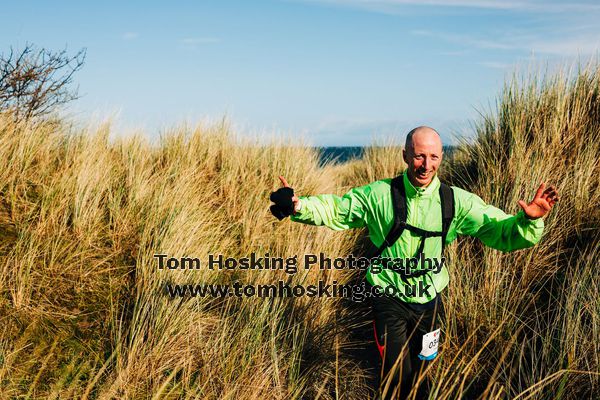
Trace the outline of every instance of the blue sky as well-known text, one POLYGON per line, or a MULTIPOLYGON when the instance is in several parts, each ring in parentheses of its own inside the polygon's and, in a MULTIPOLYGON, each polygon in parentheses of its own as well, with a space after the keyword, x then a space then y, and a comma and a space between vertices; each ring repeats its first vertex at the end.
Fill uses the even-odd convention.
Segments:
POLYGON ((51 49, 67 49, 73 53, 84 46, 87 50, 86 64, 75 78, 82 96, 70 108, 71 115, 83 121, 114 117, 116 130, 121 134, 142 130, 151 138, 178 124, 227 118, 241 134, 304 136, 314 145, 364 145, 379 137, 402 136, 413 126, 427 124, 437 128, 448 143, 453 133, 468 133, 468 122, 490 107, 506 79, 517 69, 524 71, 531 67, 565 65, 597 55, 600 43, 600 2, 584 0, 572 2, 521 0, 369 0, 175 1, 88 2, 84 1, 7 1, 0 11, 1 52, 28 42, 51 49))

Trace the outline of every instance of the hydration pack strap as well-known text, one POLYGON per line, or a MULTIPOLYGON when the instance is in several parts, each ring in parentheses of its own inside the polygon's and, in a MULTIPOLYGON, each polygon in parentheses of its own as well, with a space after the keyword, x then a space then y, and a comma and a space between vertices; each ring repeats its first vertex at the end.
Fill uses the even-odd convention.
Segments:
POLYGON ((452 188, 444 183, 440 184, 439 192, 441 205, 442 223, 442 232, 429 231, 407 224, 407 212, 406 195, 403 180, 403 174, 392 179, 391 186, 392 201, 394 209, 394 221, 382 244, 371 257, 375 257, 380 256, 385 249, 395 243, 406 229, 416 234, 421 237, 420 244, 416 256, 419 257, 423 252, 425 240, 430 237, 441 237, 442 241, 442 253, 445 248, 447 233, 454 217, 454 200, 452 188))

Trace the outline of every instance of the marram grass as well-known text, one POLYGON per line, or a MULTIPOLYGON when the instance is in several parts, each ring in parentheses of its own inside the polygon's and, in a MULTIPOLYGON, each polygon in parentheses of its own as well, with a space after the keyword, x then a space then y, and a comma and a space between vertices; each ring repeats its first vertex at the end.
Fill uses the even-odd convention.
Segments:
MULTIPOLYGON (((341 257, 364 248, 364 231, 339 232, 273 219, 268 210, 268 194, 278 186, 277 175, 284 175, 298 194, 335 193, 402 172, 401 149, 392 145, 368 149, 363 159, 321 169, 314 149, 274 141, 266 145, 236 138, 226 123, 174 130, 153 145, 141 136, 110 140, 110 124, 88 131, 59 122, 14 125, 8 116, 0 116, 0 398, 255 399, 363 399, 373 396, 374 369, 360 357, 372 350, 368 308, 344 301, 320 298, 196 298, 172 299, 165 295, 164 283, 226 283, 238 280, 258 285, 287 279, 290 283, 343 282, 358 278, 347 271, 300 270, 297 274, 274 271, 158 270, 154 253, 205 258, 211 253, 240 258, 253 253, 286 256, 321 252, 341 257)), ((505 255, 464 237, 449 247, 451 282, 444 294, 447 316, 441 353, 426 372, 434 380, 432 398, 549 399, 600 398, 600 247, 600 71, 594 65, 575 73, 509 81, 493 110, 474 123, 475 139, 465 143, 442 165, 442 179, 478 194, 486 201, 516 214, 518 199, 530 199, 541 180, 557 185, 561 199, 547 219, 543 240, 533 248, 505 255)))

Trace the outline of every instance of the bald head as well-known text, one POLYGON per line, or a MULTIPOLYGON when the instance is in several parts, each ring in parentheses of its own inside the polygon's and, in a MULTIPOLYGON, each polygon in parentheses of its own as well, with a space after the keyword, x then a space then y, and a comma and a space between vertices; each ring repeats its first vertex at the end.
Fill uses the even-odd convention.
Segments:
POLYGON ((437 131, 429 127, 421 126, 410 131, 406 138, 405 148, 403 152, 404 159, 407 164, 407 175, 412 184, 417 187, 425 187, 432 181, 442 160, 442 144, 441 139, 437 131))
POLYGON ((441 151, 442 144, 440 135, 435 129, 425 126, 420 126, 413 129, 407 134, 405 144, 405 149, 413 148, 414 141, 421 143, 427 142, 428 143, 439 145, 441 151))

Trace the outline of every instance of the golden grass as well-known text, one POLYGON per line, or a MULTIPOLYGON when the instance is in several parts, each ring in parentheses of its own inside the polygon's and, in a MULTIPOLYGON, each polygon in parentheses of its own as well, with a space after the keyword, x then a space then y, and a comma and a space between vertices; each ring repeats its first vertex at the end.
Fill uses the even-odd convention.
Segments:
MULTIPOLYGON (((373 373, 360 359, 370 340, 367 309, 338 299, 283 298, 171 299, 164 294, 164 283, 267 283, 283 279, 293 283, 344 282, 356 278, 347 271, 302 270, 291 276, 281 271, 158 270, 154 253, 205 258, 211 252, 239 258, 254 253, 286 256, 320 252, 341 257, 364 246, 364 231, 339 232, 273 219, 268 210, 268 194, 278 186, 277 175, 283 174, 299 194, 342 193, 348 188, 397 174, 404 168, 399 146, 371 147, 362 160, 320 168, 316 151, 304 145, 292 147, 282 142, 265 145, 235 137, 226 123, 193 129, 177 128, 153 145, 140 136, 109 141, 109 124, 90 131, 77 130, 59 121, 15 126, 8 117, 0 115, 0 398, 205 398, 210 399, 369 398, 373 373)), ((575 73, 508 82, 494 110, 474 124, 476 141, 463 144, 443 168, 443 179, 480 195, 483 199, 513 214, 518 211, 517 199, 529 199, 541 180, 557 185, 562 198, 547 219, 544 239, 532 249, 506 254, 483 247, 471 238, 462 238, 449 247, 451 283, 444 296, 447 316, 441 354, 428 371, 435 383, 433 396, 440 399, 469 398, 591 398, 600 396, 600 275, 598 267, 600 228, 600 71, 594 65, 575 73)))

